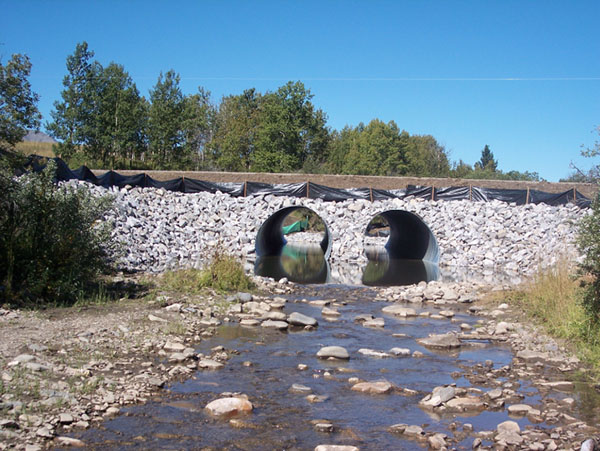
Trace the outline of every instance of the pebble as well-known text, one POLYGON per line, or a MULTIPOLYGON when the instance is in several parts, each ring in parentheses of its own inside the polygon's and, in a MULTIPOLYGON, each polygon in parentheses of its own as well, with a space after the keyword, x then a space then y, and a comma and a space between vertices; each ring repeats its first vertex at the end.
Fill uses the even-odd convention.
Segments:
POLYGON ((344 348, 339 346, 327 346, 320 349, 317 353, 317 357, 326 359, 327 358, 343 359, 346 360, 350 358, 348 351, 344 348))

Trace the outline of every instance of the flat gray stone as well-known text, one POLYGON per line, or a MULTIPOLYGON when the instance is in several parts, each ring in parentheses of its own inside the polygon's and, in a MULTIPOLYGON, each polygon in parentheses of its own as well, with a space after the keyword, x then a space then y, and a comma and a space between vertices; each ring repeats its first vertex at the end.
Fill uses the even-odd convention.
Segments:
POLYGON ((300 326, 314 326, 318 325, 318 321, 316 319, 298 312, 292 312, 288 318, 288 323, 293 325, 300 326))

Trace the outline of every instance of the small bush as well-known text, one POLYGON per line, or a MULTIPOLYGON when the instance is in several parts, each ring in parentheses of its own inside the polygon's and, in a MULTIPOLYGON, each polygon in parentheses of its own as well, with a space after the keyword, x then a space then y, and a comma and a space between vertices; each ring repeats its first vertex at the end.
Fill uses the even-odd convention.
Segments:
POLYGON ((580 272, 589 279, 584 288, 584 296, 583 303, 588 313, 594 322, 600 323, 600 192, 592 205, 591 213, 583 218, 579 226, 578 241, 577 240, 578 247, 584 258, 580 266, 580 272))
POLYGON ((55 165, 52 161, 41 173, 30 173, 15 179, 5 160, 0 160, 0 247, 0 300, 16 306, 37 306, 47 304, 71 304, 83 295, 100 273, 109 270, 109 252, 115 248, 110 244, 110 232, 108 224, 99 220, 110 207, 112 201, 109 197, 95 198, 84 188, 75 189, 65 186, 58 187, 54 182, 55 165))
POLYGON ((164 288, 183 292, 196 293, 204 288, 211 288, 221 291, 230 291, 249 290, 254 288, 254 284, 246 274, 240 261, 229 255, 220 252, 216 252, 207 266, 201 270, 193 269, 186 269, 167 272, 163 277, 163 284, 164 288))

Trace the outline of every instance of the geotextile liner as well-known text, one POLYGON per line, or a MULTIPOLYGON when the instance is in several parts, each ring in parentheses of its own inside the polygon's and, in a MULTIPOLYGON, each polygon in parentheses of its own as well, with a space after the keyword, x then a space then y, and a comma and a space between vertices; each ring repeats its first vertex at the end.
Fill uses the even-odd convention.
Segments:
MULTIPOLYGON (((433 200, 464 200, 488 202, 494 200, 520 205, 541 203, 555 206, 573 203, 583 208, 590 207, 591 200, 574 189, 558 193, 551 193, 530 189, 504 189, 469 186, 434 188, 422 186, 408 185, 405 190, 385 190, 369 188, 359 188, 341 189, 328 187, 310 182, 282 184, 270 184, 253 182, 233 183, 218 183, 192 179, 183 177, 165 181, 158 181, 144 173, 131 176, 126 176, 111 170, 100 176, 95 176, 86 165, 72 171, 61 158, 53 158, 57 166, 56 181, 81 180, 107 188, 114 186, 121 188, 126 186, 148 188, 162 188, 166 190, 187 193, 207 192, 214 193, 218 191, 236 197, 263 195, 302 197, 327 201, 343 201, 351 199, 361 199, 370 201, 412 197, 433 200)), ((45 167, 44 158, 32 155, 24 167, 37 173, 45 167)))

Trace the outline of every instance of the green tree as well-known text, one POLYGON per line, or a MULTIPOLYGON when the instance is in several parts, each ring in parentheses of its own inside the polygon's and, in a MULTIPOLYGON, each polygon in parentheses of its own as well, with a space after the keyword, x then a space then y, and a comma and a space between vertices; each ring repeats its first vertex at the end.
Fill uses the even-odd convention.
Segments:
POLYGON ((497 160, 494 159, 494 156, 487 143, 481 153, 481 159, 474 164, 476 169, 486 170, 490 172, 496 172, 497 168, 497 160))
POLYGON ((373 119, 367 126, 361 123, 354 128, 346 127, 338 134, 333 135, 334 139, 330 147, 328 165, 335 172, 347 174, 374 175, 400 175, 405 174, 407 169, 406 148, 408 141, 408 133, 401 134, 397 125, 392 121, 386 123, 378 119, 373 119))
POLYGON ((146 117, 145 104, 131 78, 121 65, 111 63, 103 69, 99 78, 94 103, 93 123, 86 128, 92 136, 87 140, 92 144, 89 152, 101 160, 105 167, 115 167, 115 161, 119 159, 127 159, 132 160, 140 156, 144 148, 144 125, 146 117))
POLYGON ((321 162, 325 160, 329 137, 329 132, 326 126, 326 114, 315 108, 311 101, 313 96, 300 81, 294 83, 290 81, 275 92, 265 94, 262 98, 260 113, 253 142, 254 148, 251 154, 251 164, 252 170, 260 172, 276 172, 295 171, 301 169, 308 161, 312 167, 317 162, 321 162))
POLYGON ((450 163, 445 148, 439 144, 433 136, 429 135, 414 135, 408 139, 407 153, 408 167, 407 173, 414 176, 425 177, 447 177, 450 172, 450 163))
POLYGON ((185 106, 185 99, 179 86, 180 76, 172 70, 163 75, 162 71, 156 84, 150 91, 150 103, 148 119, 148 139, 150 158, 159 168, 166 168, 176 166, 185 159, 185 136, 183 130, 182 123, 185 106))
POLYGON ((190 165, 198 170, 207 166, 207 147, 212 138, 216 112, 215 108, 210 99, 210 93, 199 86, 197 93, 185 97, 184 102, 182 127, 184 132, 185 147, 184 152, 190 160, 190 165))
POLYGON ((28 80, 32 65, 27 55, 14 54, 5 66, 0 62, 0 144, 4 142, 12 146, 21 141, 27 132, 27 128, 39 128, 41 116, 37 108, 39 96, 31 90, 31 86, 28 80))
POLYGON ((251 166, 251 156, 254 149, 254 140, 259 117, 259 110, 262 100, 262 95, 252 88, 239 95, 223 97, 215 116, 214 135, 209 146, 212 158, 218 168, 230 171, 249 171, 251 166))
POLYGON ((67 72, 62 83, 64 88, 60 95, 63 100, 54 102, 54 109, 51 113, 52 121, 46 124, 46 128, 50 135, 61 141, 56 147, 56 153, 67 160, 77 151, 79 146, 94 146, 94 120, 97 85, 102 71, 100 64, 92 59, 95 53, 88 49, 88 45, 85 41, 77 44, 74 53, 68 56, 66 62, 67 72))

